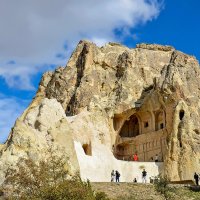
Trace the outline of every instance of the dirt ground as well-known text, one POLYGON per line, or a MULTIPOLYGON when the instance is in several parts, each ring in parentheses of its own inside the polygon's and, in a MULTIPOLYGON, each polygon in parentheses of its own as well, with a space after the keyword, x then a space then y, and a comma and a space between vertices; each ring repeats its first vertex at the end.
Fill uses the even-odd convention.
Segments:
POLYGON ((114 200, 163 200, 167 199, 168 200, 200 200, 200 192, 194 192, 183 186, 177 185, 170 186, 170 191, 168 195, 166 197, 155 190, 154 184, 129 183, 91 183, 94 190, 97 191, 105 192, 108 196, 110 198, 114 200))

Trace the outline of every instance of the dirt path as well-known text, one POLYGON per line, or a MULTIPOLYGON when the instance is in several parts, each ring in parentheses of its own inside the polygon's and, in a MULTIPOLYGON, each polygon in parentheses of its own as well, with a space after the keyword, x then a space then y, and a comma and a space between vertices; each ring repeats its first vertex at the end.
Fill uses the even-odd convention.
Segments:
POLYGON ((120 199, 124 199, 124 200, 130 196, 131 196, 133 200, 164 200, 164 198, 158 193, 154 190, 154 186, 151 184, 146 184, 122 183, 118 183, 120 184, 114 183, 92 183, 92 186, 95 191, 101 191, 106 193, 110 198, 115 199, 119 198, 120 199))
POLYGON ((110 198, 114 200, 166 200, 164 199, 171 200, 200 200, 200 191, 198 192, 192 191, 187 187, 182 186, 184 185, 170 185, 167 192, 168 192, 167 197, 166 199, 165 197, 156 191, 154 185, 150 184, 146 184, 136 183, 138 184, 130 183, 118 183, 120 184, 114 183, 91 183, 94 190, 97 191, 105 192, 108 196, 110 198))

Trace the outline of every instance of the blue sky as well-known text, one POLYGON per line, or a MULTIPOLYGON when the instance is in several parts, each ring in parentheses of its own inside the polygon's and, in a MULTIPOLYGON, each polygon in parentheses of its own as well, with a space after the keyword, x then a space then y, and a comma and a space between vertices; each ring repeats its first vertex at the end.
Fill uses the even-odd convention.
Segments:
MULTIPOLYGON (((148 23, 144 26, 139 26, 131 30, 137 34, 139 38, 138 42, 142 42, 153 43, 166 44, 174 46, 175 48, 188 54, 193 55, 200 61, 200 51, 198 46, 200 45, 200 11, 199 13, 200 5, 200 0, 166 0, 164 4, 164 9, 160 13, 157 19, 152 21, 153 22, 148 23)), ((125 42, 128 46, 133 44, 131 40, 126 40, 125 42)))
POLYGON ((10 0, 0 0, 0 23, 1 27, 0 34, 0 143, 5 141, 16 119, 28 105, 34 96, 43 73, 49 70, 53 70, 60 65, 64 66, 73 49, 80 39, 88 39, 100 45, 102 45, 109 41, 120 42, 130 47, 134 47, 138 43, 156 43, 173 46, 177 49, 184 52, 196 56, 200 61, 200 53, 199 49, 200 39, 200 30, 199 26, 200 16, 200 0, 100 0, 89 0, 85 1, 75 0, 54 0, 50 1, 46 0, 41 1, 37 0, 32 0, 28 2, 25 0, 14 1, 10 0))

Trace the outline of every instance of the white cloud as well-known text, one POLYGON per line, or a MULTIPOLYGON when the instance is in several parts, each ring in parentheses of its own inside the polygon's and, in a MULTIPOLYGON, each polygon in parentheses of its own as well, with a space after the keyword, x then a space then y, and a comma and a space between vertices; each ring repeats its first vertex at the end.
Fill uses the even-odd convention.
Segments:
POLYGON ((11 87, 19 89, 29 90, 33 90, 35 89, 32 84, 31 81, 30 77, 38 72, 36 67, 31 67, 31 63, 30 66, 26 65, 10 64, 6 64, 1 67, 0 68, 0 74, 5 80, 8 86, 11 87))
MULTIPOLYGON (((65 65, 71 51, 80 39, 90 39, 100 46, 109 41, 122 41, 124 37, 131 35, 130 30, 140 24, 144 24, 158 16, 162 5, 161 0, 70 0, 17 0, 0 0, 0 76, 4 78, 8 86, 16 89, 35 90, 32 81, 33 76, 40 72, 51 69, 53 65, 65 65), (116 34, 114 30, 120 30, 121 34, 116 34)), ((6 96, 0 93, 0 142, 5 141, 16 119, 23 111, 28 104, 28 101, 6 96)), ((133 38, 137 36, 133 35, 133 38)))
MULTIPOLYGON (((1 28, 0 33, 0 75, 4 77, 10 87, 16 87, 22 89, 34 89, 30 80, 31 76, 42 70, 47 70, 41 67, 44 63, 59 64, 64 65, 66 61, 55 56, 56 54, 64 51, 63 44, 66 43, 71 50, 78 41, 83 38, 90 39, 96 42, 100 45, 108 41, 119 41, 122 37, 115 36, 114 29, 121 29, 124 36, 129 28, 133 28, 139 24, 148 22, 157 17, 161 9, 161 3, 157 2, 160 0, 84 0, 40 0, 20 0, 16 1, 12 0, 1 0, 0 5, 0 24, 1 28), (15 60, 18 65, 5 64, 8 60, 15 60)), ((64 52, 67 58, 69 52, 64 52)))
POLYGON ((5 142, 10 131, 12 126, 13 126, 15 121, 24 110, 28 102, 26 101, 22 101, 22 100, 11 97, 7 97, 1 94, 0 95, 0 112, 1 110, 0 119, 0 143, 5 142))
POLYGON ((104 44, 109 42, 107 39, 103 38, 99 38, 93 37, 95 38, 91 38, 91 39, 96 45, 100 47, 104 45, 104 44))

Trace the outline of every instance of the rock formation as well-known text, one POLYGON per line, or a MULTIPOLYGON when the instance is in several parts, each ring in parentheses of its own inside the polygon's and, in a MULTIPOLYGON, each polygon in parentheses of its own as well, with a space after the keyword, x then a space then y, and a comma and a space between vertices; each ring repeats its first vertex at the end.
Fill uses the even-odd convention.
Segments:
POLYGON ((133 50, 116 43, 109 43, 100 48, 88 41, 80 41, 65 67, 59 67, 53 72, 48 72, 43 75, 36 95, 31 104, 17 120, 5 144, 0 147, 0 173, 2 181, 7 167, 15 164, 20 157, 30 157, 36 160, 45 156, 48 140, 61 148, 60 152, 66 154, 69 158, 72 174, 79 170, 83 178, 88 178, 92 181, 110 181, 110 173, 112 169, 118 169, 122 174, 122 180, 131 181, 135 175, 131 171, 140 173, 139 168, 146 167, 150 175, 155 175, 160 172, 166 175, 172 180, 181 180, 192 179, 194 171, 198 171, 199 167, 200 147, 200 124, 199 120, 200 114, 200 73, 198 61, 193 57, 178 51, 172 47, 150 44, 139 44, 133 50), (141 162, 134 163, 130 161, 136 151, 141 162), (161 161, 157 164, 148 162, 154 160, 156 153, 161 161))

